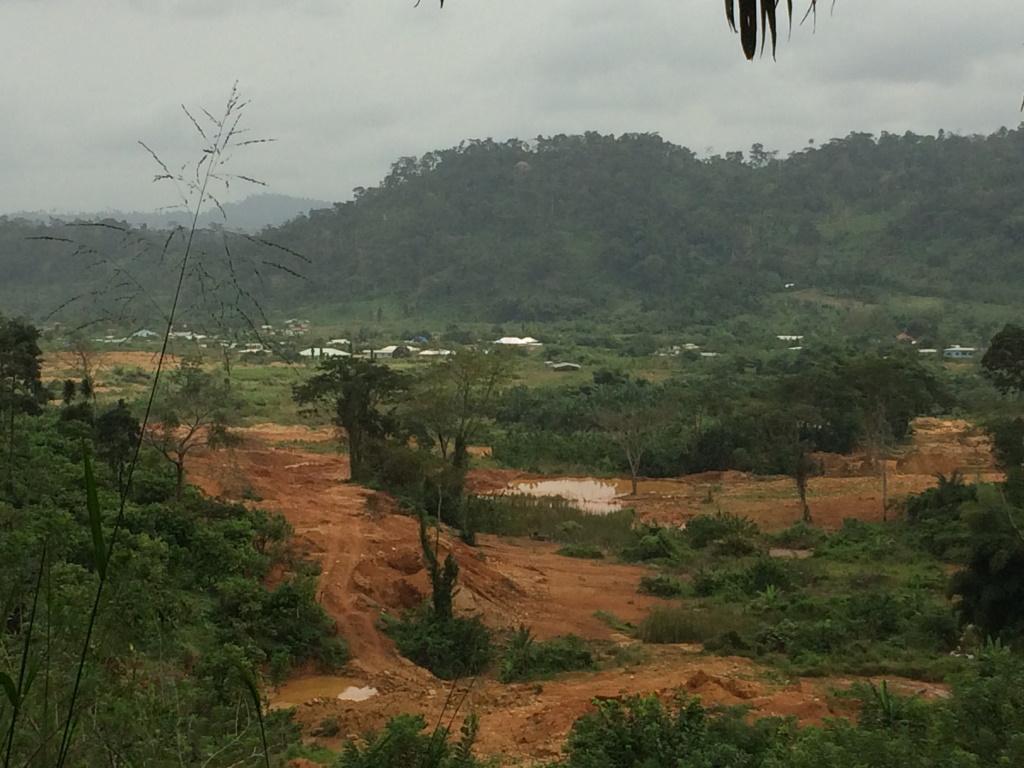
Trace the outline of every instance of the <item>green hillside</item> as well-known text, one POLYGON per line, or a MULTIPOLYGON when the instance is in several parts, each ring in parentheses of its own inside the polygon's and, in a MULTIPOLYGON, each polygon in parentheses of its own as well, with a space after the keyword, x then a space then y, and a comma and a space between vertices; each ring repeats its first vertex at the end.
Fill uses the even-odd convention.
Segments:
MULTIPOLYGON (((1004 130, 987 137, 854 134, 780 159, 756 145, 750 152, 704 158, 651 134, 560 136, 529 141, 467 141, 457 147, 399 160, 379 186, 356 189, 352 200, 264 231, 263 237, 311 260, 241 239, 229 246, 230 264, 217 233, 207 233, 208 286, 195 285, 194 295, 239 286, 285 314, 293 308, 343 316, 354 302, 379 303, 407 317, 433 317, 490 322, 549 322, 585 317, 644 317, 664 328, 716 323, 743 315, 780 314, 780 299, 813 315, 868 307, 896 323, 918 323, 927 334, 952 313, 966 317, 961 326, 980 335, 1020 305, 1024 232, 1024 133, 1004 130)), ((43 297, 52 303, 95 279, 81 253, 69 268, 69 242, 24 239, 52 235, 82 241, 103 255, 120 231, 56 227, 0 219, 0 265, 8 277, 0 288, 0 307, 37 314, 43 297)), ((122 243, 112 263, 132 257, 137 280, 161 294, 168 260, 140 255, 141 242, 129 248, 122 243)), ((132 232, 154 253, 164 244, 162 232, 132 232)))

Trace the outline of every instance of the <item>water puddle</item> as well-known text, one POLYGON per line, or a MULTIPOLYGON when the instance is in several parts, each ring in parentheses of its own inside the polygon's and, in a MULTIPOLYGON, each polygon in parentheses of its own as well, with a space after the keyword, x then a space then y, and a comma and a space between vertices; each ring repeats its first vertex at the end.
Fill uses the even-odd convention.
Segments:
POLYGON ((336 696, 338 700, 346 701, 359 702, 365 701, 378 695, 377 689, 372 687, 358 687, 350 686, 336 696))
POLYGON ((559 478, 549 480, 533 481, 517 483, 508 489, 505 493, 522 494, 537 497, 559 497, 581 510, 594 514, 606 514, 622 508, 620 497, 622 493, 614 480, 600 480, 592 478, 559 478))
POLYGON ((315 675, 290 680, 284 684, 271 696, 273 709, 299 706, 312 701, 336 700, 352 702, 363 702, 378 695, 378 689, 368 686, 362 686, 360 681, 344 677, 325 675, 315 675))

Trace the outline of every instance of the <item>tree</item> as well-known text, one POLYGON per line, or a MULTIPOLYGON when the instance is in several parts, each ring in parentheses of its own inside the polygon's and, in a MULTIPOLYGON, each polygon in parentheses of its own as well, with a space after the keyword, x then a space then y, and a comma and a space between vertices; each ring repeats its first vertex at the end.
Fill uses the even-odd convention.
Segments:
POLYGON ((0 423, 7 428, 7 486, 9 491, 13 485, 16 417, 19 413, 34 414, 39 412, 41 403, 46 401, 46 393, 41 381, 41 351, 38 345, 39 331, 29 323, 15 319, 7 319, 0 315, 0 423))
POLYGON ((81 381, 80 389, 82 396, 95 402, 95 373, 98 355, 94 344, 83 335, 77 334, 70 339, 70 349, 75 360, 77 371, 81 381))
POLYGON ((765 419, 768 435, 768 443, 775 465, 794 480, 801 508, 801 520, 807 524, 812 524, 812 515, 807 499, 809 479, 821 473, 821 466, 811 454, 815 447, 811 436, 815 423, 814 418, 806 406, 790 406, 787 410, 765 419))
POLYGON ((117 405, 101 414, 96 420, 94 430, 94 439, 97 455, 107 463, 115 477, 120 492, 124 494, 126 478, 125 471, 137 447, 141 426, 123 399, 118 401, 117 405))
POLYGON ((486 419, 492 415, 503 385, 511 375, 513 363, 509 356, 497 352, 490 354, 466 350, 441 363, 434 365, 413 385, 406 412, 409 421, 424 432, 438 447, 443 458, 450 459, 455 469, 464 470, 468 463, 468 446, 477 438, 486 419))
POLYGON ((335 425, 343 430, 348 445, 351 479, 364 482, 372 476, 368 450, 372 441, 382 440, 395 431, 397 425, 389 407, 393 397, 407 386, 406 377, 387 366, 371 361, 347 358, 327 358, 318 364, 318 373, 293 389, 293 397, 298 404, 314 407, 325 405, 333 409, 335 425))
POLYGON ((981 364, 984 374, 1000 392, 1018 394, 1024 391, 1024 327, 1008 324, 992 338, 989 348, 982 358, 981 364))
POLYGON ((864 356, 845 363, 840 370, 841 377, 852 388, 860 414, 860 426, 868 459, 879 473, 882 493, 882 518, 886 520, 888 499, 888 479, 886 462, 897 441, 908 433, 912 419, 946 401, 948 397, 934 377, 917 359, 895 356, 864 356))
POLYGON ((960 610, 965 620, 979 627, 986 635, 997 637, 1003 634, 1019 637, 1024 631, 1024 538, 1018 518, 1022 512, 1011 505, 992 487, 979 489, 977 502, 968 502, 963 515, 970 529, 970 552, 964 569, 955 574, 950 584, 949 591, 960 598, 960 610))
POLYGON ((231 443, 232 437, 228 428, 235 414, 235 398, 229 385, 203 370, 200 360, 185 358, 176 370, 169 375, 167 383, 158 395, 153 414, 155 421, 149 428, 145 436, 146 441, 174 466, 176 475, 176 496, 180 499, 183 491, 186 459, 197 448, 218 448, 231 443))
POLYGON ((887 462, 893 441, 892 430, 885 416, 885 407, 882 401, 878 400, 863 410, 863 429, 865 446, 868 460, 878 471, 881 485, 882 501, 882 518, 884 522, 887 518, 888 500, 888 485, 887 462))
POLYGON ((653 406, 642 403, 628 403, 618 409, 601 411, 597 417, 598 422, 612 437, 624 455, 630 473, 631 485, 631 495, 636 496, 638 492, 638 485, 645 456, 650 447, 651 442, 664 417, 653 406))

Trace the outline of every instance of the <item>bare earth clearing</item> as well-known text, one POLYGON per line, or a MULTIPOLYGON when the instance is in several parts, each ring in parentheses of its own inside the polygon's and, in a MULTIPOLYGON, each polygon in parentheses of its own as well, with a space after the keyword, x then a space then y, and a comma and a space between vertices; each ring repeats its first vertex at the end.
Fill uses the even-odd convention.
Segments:
MULTIPOLYGON (((296 677, 271 694, 273 706, 294 706, 307 733, 326 717, 339 717, 343 736, 359 734, 402 712, 421 712, 432 725, 448 701, 450 686, 400 657, 377 625, 381 610, 396 612, 416 605, 427 596, 428 582, 420 557, 417 522, 398 513, 389 497, 343 481, 349 471, 345 456, 294 448, 331 439, 330 431, 265 424, 242 430, 243 443, 234 450, 202 454, 192 465, 189 479, 210 494, 233 499, 259 499, 250 503, 283 513, 294 527, 300 547, 321 563, 320 598, 349 644, 353 658, 344 675, 326 677, 313 674, 296 677), (347 689, 368 687, 378 692, 362 701, 341 700, 364 695, 347 689)), ((646 693, 669 695, 680 687, 699 695, 706 703, 749 704, 755 713, 796 716, 801 722, 817 722, 844 709, 829 693, 850 683, 848 679, 783 680, 776 673, 744 659, 703 656, 698 647, 646 647, 633 665, 565 676, 540 684, 502 685, 491 679, 476 680, 461 709, 481 715, 480 752, 527 764, 554 756, 573 721, 587 710, 594 698, 646 693)), ((643 567, 564 558, 555 554, 556 546, 542 542, 481 536, 477 549, 442 535, 442 548, 454 551, 462 570, 457 608, 478 613, 495 629, 529 625, 540 638, 570 633, 606 643, 609 650, 632 643, 593 615, 601 609, 631 623, 639 621, 658 600, 636 593, 643 567)), ((627 500, 644 518, 674 524, 717 507, 751 517, 768 530, 786 527, 800 517, 789 479, 759 478, 731 472, 641 483, 639 497, 627 500)), ((916 425, 914 446, 891 467, 890 492, 896 496, 932 486, 935 473, 962 469, 969 477, 992 474, 989 445, 964 422, 922 419, 916 425)), ((818 523, 833 529, 845 518, 880 519, 880 485, 856 457, 826 457, 828 474, 811 482, 811 504, 818 523)), ((471 484, 478 490, 494 490, 529 475, 490 470, 473 473, 471 484)), ((942 696, 942 687, 910 681, 894 681, 898 688, 942 696)))

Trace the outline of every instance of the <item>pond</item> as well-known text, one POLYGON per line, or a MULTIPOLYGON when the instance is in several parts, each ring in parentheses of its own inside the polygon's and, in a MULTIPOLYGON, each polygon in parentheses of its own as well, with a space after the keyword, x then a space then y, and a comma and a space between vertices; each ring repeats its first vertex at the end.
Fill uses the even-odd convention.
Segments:
POLYGON ((505 493, 520 494, 538 497, 559 497, 574 506, 584 511, 595 514, 605 514, 622 508, 620 498, 623 494, 616 481, 591 478, 559 478, 547 480, 530 481, 513 484, 505 493))

